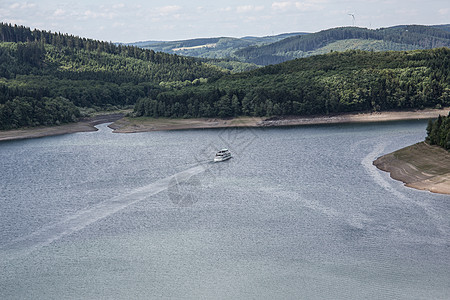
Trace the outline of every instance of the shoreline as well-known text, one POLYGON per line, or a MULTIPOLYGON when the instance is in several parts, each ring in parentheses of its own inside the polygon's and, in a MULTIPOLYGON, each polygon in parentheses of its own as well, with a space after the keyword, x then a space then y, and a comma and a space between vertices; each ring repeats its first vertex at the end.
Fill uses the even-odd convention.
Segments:
POLYGON ((290 116, 266 118, 258 117, 242 117, 225 119, 213 118, 179 119, 132 118, 124 117, 123 113, 100 115, 82 120, 76 123, 64 124, 59 126, 28 128, 3 131, 0 131, 0 141, 16 140, 21 139, 35 138, 81 132, 98 131, 94 126, 103 123, 113 123, 108 126, 116 133, 132 133, 158 131, 174 130, 222 128, 251 127, 259 127, 263 128, 270 127, 312 125, 331 124, 362 123, 428 119, 436 118, 440 115, 449 115, 450 108, 443 109, 429 109, 410 111, 393 111, 369 113, 353 113, 339 114, 327 116, 290 116))
POLYGON ((391 121, 430 119, 436 118, 440 115, 449 115, 450 108, 443 109, 429 109, 410 111, 394 111, 370 113, 353 113, 339 114, 327 116, 288 116, 267 118, 257 117, 242 117, 226 119, 214 118, 181 119, 129 118, 124 118, 117 121, 109 126, 117 133, 131 133, 170 130, 202 129, 215 128, 250 127, 259 127, 263 128, 268 127, 293 126, 331 124, 358 123, 384 122, 391 121))
POLYGON ((92 117, 83 119, 75 123, 70 123, 57 126, 41 127, 36 127, 17 129, 12 130, 0 131, 0 141, 7 141, 25 139, 38 138, 43 137, 60 135, 79 132, 88 132, 97 131, 98 129, 94 127, 94 126, 99 124, 113 122, 118 120, 124 117, 124 114, 121 113, 117 114, 111 114, 99 115, 92 117))
POLYGON ((450 153, 441 147, 429 145, 423 142, 415 144, 377 158, 373 163, 380 170, 390 173, 390 177, 396 180, 401 181, 408 187, 435 193, 450 195, 450 153))

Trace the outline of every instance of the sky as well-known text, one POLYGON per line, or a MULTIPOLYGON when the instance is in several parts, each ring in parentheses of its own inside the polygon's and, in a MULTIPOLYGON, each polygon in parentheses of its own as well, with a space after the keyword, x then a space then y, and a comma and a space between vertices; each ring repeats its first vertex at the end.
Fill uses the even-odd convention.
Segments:
POLYGON ((446 0, 283 0, 207 0, 193 1, 171 0, 80 0, 73 1, 59 0, 0 0, 0 22, 21 25, 42 30, 72 34, 77 36, 115 42, 132 42, 153 40, 165 41, 207 37, 223 37, 263 36, 294 32, 315 32, 326 29, 353 25, 372 29, 397 25, 412 24, 432 25, 443 24, 450 24, 450 1, 446 0))

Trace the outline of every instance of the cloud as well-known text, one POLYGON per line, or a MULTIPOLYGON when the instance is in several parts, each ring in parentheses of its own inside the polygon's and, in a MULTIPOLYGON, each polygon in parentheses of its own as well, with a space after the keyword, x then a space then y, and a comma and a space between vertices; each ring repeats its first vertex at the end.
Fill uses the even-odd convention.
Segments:
POLYGON ((304 2, 296 2, 295 5, 296 8, 301 11, 307 11, 316 10, 321 8, 322 7, 316 4, 311 2, 306 1, 304 2))
POLYGON ((237 13, 243 13, 256 12, 264 10, 264 6, 256 6, 250 5, 247 5, 243 6, 238 6, 236 9, 237 13))
POLYGON ((441 8, 443 9, 439 9, 438 13, 441 15, 447 15, 450 11, 450 9, 448 8, 441 8))
POLYGON ((168 6, 160 7, 155 10, 161 15, 168 15, 178 11, 182 9, 182 7, 177 5, 170 5, 168 6))
POLYGON ((8 7, 11 9, 17 9, 21 6, 20 5, 19 3, 16 3, 12 4, 8 7))
POLYGON ((229 6, 230 7, 220 8, 219 11, 222 12, 229 12, 233 10, 233 8, 229 6))
POLYGON ((420 14, 419 10, 415 9, 416 8, 404 9, 403 8, 395 11, 397 14, 402 16, 403 17, 415 17, 419 15, 420 14))
POLYGON ((108 11, 104 11, 96 12, 91 10, 87 10, 83 13, 83 17, 86 19, 97 19, 101 18, 106 19, 113 19, 117 14, 108 11))
POLYGON ((286 2, 276 2, 272 3, 272 8, 276 10, 285 10, 289 9, 292 5, 294 3, 290 2, 284 1, 286 2))
POLYGON ((257 22, 263 20, 271 20, 272 18, 272 16, 249 16, 245 18, 245 21, 248 22, 257 22))
POLYGON ((14 24, 25 24, 26 20, 22 19, 6 19, 1 22, 7 23, 14 24))
POLYGON ((57 17, 61 17, 61 16, 65 15, 66 11, 60 8, 59 8, 55 10, 53 14, 53 16, 57 17))
POLYGON ((120 4, 115 4, 111 7, 114 9, 124 8, 125 6, 125 4, 123 3, 118 3, 120 4))
POLYGON ((9 6, 10 9, 27 9, 36 7, 36 4, 34 3, 30 3, 26 2, 21 4, 22 3, 14 3, 9 6))
POLYGON ((293 1, 273 2, 272 5, 272 9, 278 11, 285 11, 293 9, 296 9, 300 11, 307 11, 320 10, 324 8, 321 4, 327 2, 327 0, 307 0, 303 1, 299 1, 295 2, 293 1))
POLYGON ((122 22, 114 22, 112 26, 114 28, 121 28, 125 26, 126 26, 126 24, 122 22))

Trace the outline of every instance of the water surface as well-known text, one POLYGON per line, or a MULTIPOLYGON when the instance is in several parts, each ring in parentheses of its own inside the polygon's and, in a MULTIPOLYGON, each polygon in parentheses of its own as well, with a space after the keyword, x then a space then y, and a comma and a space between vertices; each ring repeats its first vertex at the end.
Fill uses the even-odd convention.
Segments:
POLYGON ((0 299, 170 299, 436 299, 450 299, 450 197, 407 188, 371 165, 374 158, 425 139, 426 121, 258 129, 193 130, 128 134, 114 134, 104 125, 96 132, 0 143, 0 299), (210 163, 217 148, 229 148, 235 157, 223 163, 210 163))

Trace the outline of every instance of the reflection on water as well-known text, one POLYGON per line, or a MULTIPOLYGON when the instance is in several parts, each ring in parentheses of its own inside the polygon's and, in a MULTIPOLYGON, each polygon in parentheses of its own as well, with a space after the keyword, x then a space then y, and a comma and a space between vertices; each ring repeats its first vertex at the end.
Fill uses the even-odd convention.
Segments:
POLYGON ((98 132, 75 134, 31 140, 0 143, 0 228, 0 298, 9 299, 188 298, 214 298, 398 299, 445 299, 450 297, 450 243, 450 204, 448 197, 406 188, 372 165, 372 161, 378 156, 424 139, 426 121, 376 124, 319 126, 288 128, 207 130, 141 133, 137 134, 114 134, 103 124, 98 132), (211 163, 216 149, 230 148, 234 158, 221 163, 211 163))

